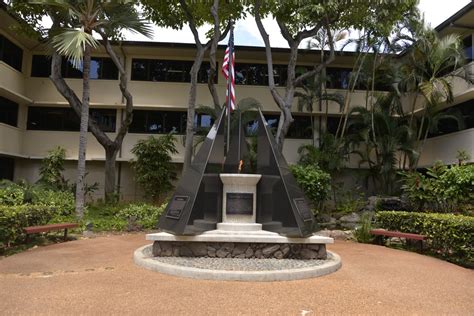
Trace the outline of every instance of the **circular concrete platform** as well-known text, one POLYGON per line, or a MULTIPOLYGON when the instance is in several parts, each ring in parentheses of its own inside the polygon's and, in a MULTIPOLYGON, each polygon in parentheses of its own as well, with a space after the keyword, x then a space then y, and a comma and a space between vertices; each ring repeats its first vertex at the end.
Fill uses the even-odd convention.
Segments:
POLYGON ((134 260, 136 264, 147 269, 171 275, 198 279, 217 280, 240 281, 285 281, 312 278, 321 276, 332 273, 338 270, 342 265, 340 257, 336 254, 328 251, 328 259, 324 260, 275 259, 246 259, 224 258, 196 258, 174 257, 152 257, 151 251, 152 244, 138 248, 134 253, 134 260))

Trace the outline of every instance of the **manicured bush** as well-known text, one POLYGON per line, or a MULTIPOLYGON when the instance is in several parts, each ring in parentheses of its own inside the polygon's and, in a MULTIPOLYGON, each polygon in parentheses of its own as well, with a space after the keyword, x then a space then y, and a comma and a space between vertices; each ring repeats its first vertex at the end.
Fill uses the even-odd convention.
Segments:
POLYGON ((165 203, 158 207, 153 205, 143 203, 141 204, 131 204, 124 208, 120 209, 116 215, 116 218, 126 220, 132 220, 139 224, 143 228, 147 229, 151 229, 155 228, 159 218, 165 210, 167 204, 165 203))
POLYGON ((41 225, 45 225, 57 215, 58 215, 58 211, 56 208, 43 205, 32 205, 26 204, 24 205, 0 205, 0 248, 10 247, 12 244, 22 240, 25 236, 23 230, 24 227, 41 225))
POLYGON ((474 217, 460 215, 428 213, 389 211, 376 212, 376 221, 377 225, 385 229, 425 235, 429 238, 427 244, 430 249, 437 254, 451 261, 458 262, 470 266, 474 266, 474 217))
POLYGON ((330 189, 330 184, 331 178, 329 174, 323 171, 316 165, 292 165, 290 169, 299 185, 303 190, 306 196, 310 199, 314 206, 318 205, 318 203, 325 200, 330 189))

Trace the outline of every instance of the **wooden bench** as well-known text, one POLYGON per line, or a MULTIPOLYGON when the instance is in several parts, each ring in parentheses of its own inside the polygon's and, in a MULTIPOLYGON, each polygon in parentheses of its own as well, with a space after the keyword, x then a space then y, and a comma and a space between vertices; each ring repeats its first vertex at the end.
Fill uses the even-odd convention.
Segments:
POLYGON ((406 233, 395 231, 390 231, 383 229, 372 229, 374 230, 370 230, 370 233, 374 235, 378 236, 379 244, 383 244, 383 237, 393 237, 404 238, 408 240, 415 240, 419 241, 420 246, 420 250, 423 251, 423 241, 428 238, 424 235, 417 234, 411 233, 406 233))
POLYGON ((54 230, 60 230, 64 229, 64 238, 65 242, 67 240, 67 236, 68 228, 74 228, 78 226, 78 224, 76 223, 61 223, 57 224, 52 224, 40 226, 32 226, 24 228, 24 230, 26 234, 26 241, 28 241, 28 235, 37 233, 53 231, 54 230))

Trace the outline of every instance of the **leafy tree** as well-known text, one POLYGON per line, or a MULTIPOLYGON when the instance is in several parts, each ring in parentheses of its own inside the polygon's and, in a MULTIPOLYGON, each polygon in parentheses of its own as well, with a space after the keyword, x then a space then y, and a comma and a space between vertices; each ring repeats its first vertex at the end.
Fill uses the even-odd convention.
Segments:
POLYGON ((282 112, 276 137, 278 145, 282 149, 285 136, 293 120, 291 112, 296 87, 300 86, 306 79, 318 73, 335 59, 334 45, 334 35, 332 29, 338 29, 349 28, 362 29, 366 28, 377 29, 384 34, 390 34, 394 24, 401 19, 403 13, 415 6, 416 0, 383 2, 377 1, 366 1, 354 3, 349 6, 345 2, 337 1, 266 1, 256 0, 251 10, 255 18, 259 32, 264 42, 269 76, 269 88, 275 102, 282 112), (273 61, 269 37, 262 22, 262 18, 271 14, 277 22, 282 35, 288 43, 290 50, 288 61, 287 81, 284 95, 280 94, 275 85, 273 75, 273 61), (301 42, 316 35, 321 30, 325 30, 328 38, 329 52, 324 61, 317 64, 312 70, 302 74, 297 74, 295 70, 298 56, 298 48, 301 42))
POLYGON ((86 170, 85 165, 87 138, 87 129, 91 132, 105 149, 105 198, 110 201, 115 195, 115 179, 116 157, 132 120, 133 108, 133 98, 127 87, 127 74, 124 66, 112 47, 110 40, 119 38, 122 30, 128 30, 150 36, 152 31, 139 14, 131 1, 105 1, 100 0, 80 1, 38 1, 16 0, 11 2, 11 10, 17 14, 42 36, 51 47, 52 53, 52 66, 50 78, 58 91, 68 102, 80 119, 80 134, 77 183, 76 188, 76 212, 78 217, 83 217, 85 194, 84 190, 86 170), (113 141, 100 127, 97 122, 89 118, 90 83, 89 79, 91 55, 93 49, 97 49, 101 44, 118 69, 120 80, 119 87, 125 101, 125 115, 113 141), (81 100, 61 76, 61 56, 65 56, 78 68, 82 68, 83 74, 83 90, 81 100), (49 17, 53 22, 50 30, 45 30, 41 23, 42 17, 49 17), (92 36, 94 32, 100 35, 102 43, 92 36))
POLYGON ((238 1, 223 2, 221 5, 219 0, 214 0, 212 6, 206 1, 188 1, 184 0, 172 1, 163 1, 143 0, 142 2, 146 16, 159 26, 168 27, 181 30, 186 22, 187 23, 196 43, 196 56, 190 72, 191 80, 188 103, 184 160, 184 169, 188 168, 191 164, 195 131, 194 126, 197 92, 198 73, 206 52, 210 49, 210 70, 208 80, 208 86, 213 99, 214 106, 217 108, 221 105, 213 81, 217 74, 216 69, 216 60, 215 55, 219 41, 223 40, 229 31, 232 22, 241 17, 244 8, 242 3, 238 1), (208 41, 204 44, 199 37, 198 28, 207 24, 213 25, 207 33, 208 41))
POLYGON ((175 145, 175 140, 171 133, 157 138, 151 136, 146 139, 138 141, 136 145, 132 149, 132 153, 137 157, 131 162, 136 173, 135 177, 137 181, 143 188, 146 194, 154 200, 158 200, 163 194, 171 190, 173 187, 172 181, 176 179, 176 174, 175 167, 172 161, 171 154, 178 154, 175 145))

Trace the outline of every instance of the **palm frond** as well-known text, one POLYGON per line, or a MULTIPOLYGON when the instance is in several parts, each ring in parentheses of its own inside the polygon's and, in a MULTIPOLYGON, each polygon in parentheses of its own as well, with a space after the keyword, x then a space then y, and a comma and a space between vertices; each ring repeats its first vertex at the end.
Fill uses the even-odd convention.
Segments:
POLYGON ((97 48, 99 46, 99 42, 91 35, 82 30, 66 30, 58 34, 51 39, 52 44, 54 48, 58 51, 58 53, 68 58, 72 63, 75 68, 80 68, 83 58, 84 50, 87 44, 93 48, 97 48))
POLYGON ((132 1, 119 2, 109 1, 103 5, 103 10, 106 17, 106 20, 101 27, 105 30, 109 36, 122 30, 127 30, 133 33, 141 34, 149 38, 153 38, 153 29, 151 24, 147 20, 143 19, 134 7, 135 3, 132 1))

